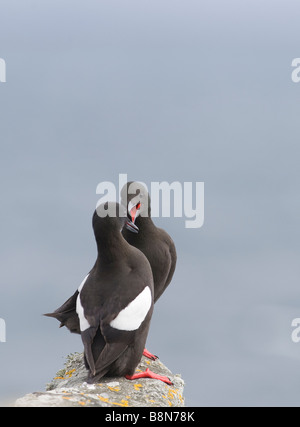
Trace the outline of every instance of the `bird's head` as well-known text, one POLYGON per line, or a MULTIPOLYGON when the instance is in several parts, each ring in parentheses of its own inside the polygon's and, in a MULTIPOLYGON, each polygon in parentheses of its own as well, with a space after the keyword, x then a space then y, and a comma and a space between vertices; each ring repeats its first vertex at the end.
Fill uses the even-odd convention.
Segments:
POLYGON ((136 219, 143 217, 151 217, 150 202, 150 197, 147 190, 144 185, 138 182, 134 181, 135 182, 129 182, 122 187, 121 194, 121 205, 127 209, 127 217, 126 228, 130 231, 134 233, 139 233, 139 228, 136 224, 136 219))
POLYGON ((106 202, 98 205, 94 213, 93 218, 93 228, 96 236, 103 233, 111 231, 112 232, 120 232, 123 228, 125 224, 127 219, 127 215, 126 210, 123 206, 118 203, 114 202, 106 202))

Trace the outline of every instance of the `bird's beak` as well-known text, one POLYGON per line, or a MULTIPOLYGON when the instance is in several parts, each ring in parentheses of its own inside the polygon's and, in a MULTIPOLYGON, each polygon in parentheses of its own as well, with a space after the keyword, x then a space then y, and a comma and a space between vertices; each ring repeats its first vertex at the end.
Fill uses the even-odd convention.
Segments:
POLYGON ((138 233, 139 232, 139 228, 135 225, 133 221, 130 221, 129 218, 126 222, 126 228, 130 231, 134 233, 138 233))
POLYGON ((129 212, 130 212, 130 215, 133 223, 135 223, 136 217, 137 219, 138 213, 136 212, 138 212, 140 207, 140 203, 137 205, 132 207, 129 212))
POLYGON ((138 215, 137 212, 140 208, 140 203, 136 204, 138 205, 132 205, 130 201, 128 208, 130 215, 131 220, 128 219, 126 223, 126 228, 132 232, 137 233, 139 232, 139 228, 135 225, 135 221, 138 215))

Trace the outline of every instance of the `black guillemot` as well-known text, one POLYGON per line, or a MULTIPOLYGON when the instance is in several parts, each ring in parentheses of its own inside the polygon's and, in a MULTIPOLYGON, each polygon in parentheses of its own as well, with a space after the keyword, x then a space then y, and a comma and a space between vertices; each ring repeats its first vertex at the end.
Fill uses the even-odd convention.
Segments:
MULTIPOLYGON (((147 190, 140 182, 129 182, 121 189, 121 203, 127 211, 128 219, 122 233, 127 242, 131 245, 139 249, 147 258, 151 266, 154 282, 154 303, 158 300, 172 280, 176 265, 177 257, 175 245, 172 239, 166 231, 160 228, 156 227, 151 218, 151 201, 147 190)), ((158 358, 145 349, 143 354, 151 359, 158 358)))
POLYGON ((104 375, 115 376, 125 376, 129 379, 148 377, 158 379, 170 384, 170 380, 166 377, 158 375, 148 369, 143 373, 133 374, 142 356, 149 329, 154 303, 154 290, 152 270, 148 260, 141 251, 127 243, 120 232, 126 220, 126 214, 118 203, 105 203, 105 210, 116 213, 116 215, 99 216, 100 205, 93 214, 93 227, 97 245, 98 255, 95 265, 82 282, 77 291, 63 306, 54 313, 46 314, 58 319, 73 332, 78 332, 77 322, 79 322, 79 328, 84 348, 84 358, 86 367, 89 371, 88 382, 98 382, 104 375))

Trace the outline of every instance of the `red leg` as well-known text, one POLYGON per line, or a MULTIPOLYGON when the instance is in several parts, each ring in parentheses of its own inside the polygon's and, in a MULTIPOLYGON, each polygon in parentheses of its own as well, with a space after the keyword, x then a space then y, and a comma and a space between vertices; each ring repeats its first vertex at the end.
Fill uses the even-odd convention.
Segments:
POLYGON ((170 385, 172 385, 173 384, 168 377, 157 374, 154 373, 147 368, 146 371, 137 373, 130 376, 131 375, 126 375, 125 378, 129 380, 132 380, 142 378, 150 378, 160 380, 170 385))
POLYGON ((151 353, 145 348, 143 352, 143 355, 148 358, 152 360, 154 360, 158 359, 158 356, 154 355, 151 353))

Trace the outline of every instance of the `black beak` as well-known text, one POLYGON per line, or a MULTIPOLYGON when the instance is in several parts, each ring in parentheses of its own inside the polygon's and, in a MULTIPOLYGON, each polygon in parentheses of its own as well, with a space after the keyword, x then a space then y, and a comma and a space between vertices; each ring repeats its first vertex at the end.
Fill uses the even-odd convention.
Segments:
POLYGON ((138 233, 139 231, 139 229, 131 220, 127 219, 126 224, 126 228, 130 231, 134 233, 138 233))

